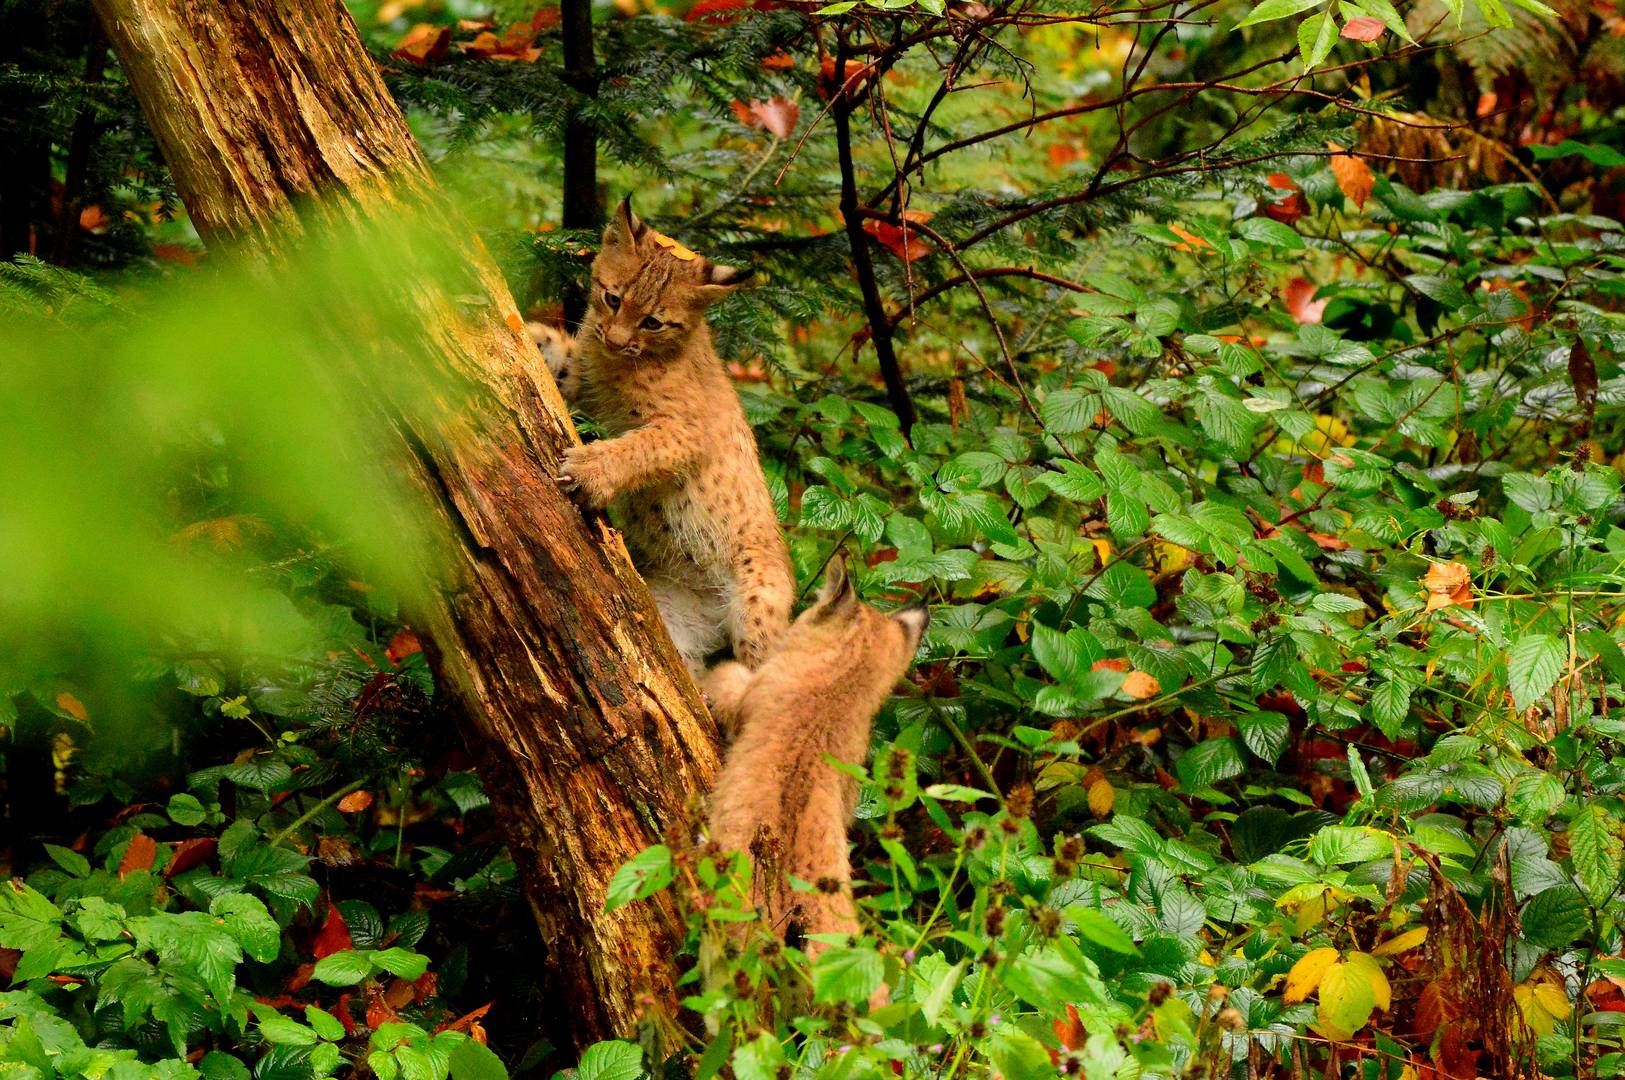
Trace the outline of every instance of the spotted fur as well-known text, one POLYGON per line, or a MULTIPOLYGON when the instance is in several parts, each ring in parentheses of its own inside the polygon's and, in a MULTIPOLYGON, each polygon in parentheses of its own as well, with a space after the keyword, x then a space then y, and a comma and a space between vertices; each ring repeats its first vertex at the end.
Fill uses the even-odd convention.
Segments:
POLYGON ((582 502, 594 508, 612 505, 625 530, 627 545, 648 582, 679 653, 697 676, 706 658, 727 640, 736 659, 754 668, 786 628, 795 592, 794 575, 748 421, 711 341, 704 310, 739 286, 747 274, 698 257, 644 226, 623 201, 592 267, 592 300, 573 349, 560 349, 561 390, 606 431, 606 438, 567 450, 560 479, 582 502))
MULTIPOLYGON (((806 934, 857 932, 846 834, 858 797, 856 782, 823 758, 861 764, 866 755, 873 718, 912 662, 929 615, 921 606, 886 615, 857 599, 839 558, 830 563, 818 600, 799 617, 755 672, 727 662, 708 672, 703 685, 721 722, 735 734, 710 802, 710 835, 723 849, 751 851, 756 864, 752 896, 768 925, 781 936, 795 928, 806 934), (789 875, 823 885, 813 893, 797 891, 788 886, 789 875), (767 861, 777 861, 777 871, 764 868, 767 861)), ((827 946, 813 941, 807 946, 815 954, 827 946)))

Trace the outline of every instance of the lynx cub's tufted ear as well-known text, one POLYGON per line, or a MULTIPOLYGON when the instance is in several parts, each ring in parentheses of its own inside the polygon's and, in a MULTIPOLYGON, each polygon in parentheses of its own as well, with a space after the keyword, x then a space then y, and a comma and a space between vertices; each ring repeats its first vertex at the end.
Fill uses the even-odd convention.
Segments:
POLYGON ((817 605, 831 607, 848 602, 854 598, 854 594, 846 566, 846 557, 844 552, 838 552, 827 562, 824 572, 824 579, 816 601, 817 605))
POLYGON ((902 626, 912 649, 917 649, 930 619, 929 607, 922 603, 904 608, 894 613, 891 617, 902 626))
POLYGON ((708 306, 722 299, 750 280, 754 275, 754 269, 749 267, 739 268, 707 262, 705 283, 699 287, 698 292, 704 304, 708 306))
POLYGON ((647 227, 636 215, 632 209, 630 194, 621 201, 606 228, 603 238, 604 245, 631 249, 643 236, 647 227))

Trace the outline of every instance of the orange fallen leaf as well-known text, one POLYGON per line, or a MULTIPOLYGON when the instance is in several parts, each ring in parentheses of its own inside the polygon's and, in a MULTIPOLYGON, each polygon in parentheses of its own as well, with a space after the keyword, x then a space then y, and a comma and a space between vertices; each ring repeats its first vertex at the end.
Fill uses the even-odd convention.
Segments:
POLYGON ((1307 213, 1307 205, 1299 187, 1286 173, 1273 173, 1268 176, 1267 181, 1270 188, 1289 193, 1274 202, 1265 201, 1260 211, 1267 217, 1285 224, 1291 225, 1307 213))
POLYGON ((111 223, 111 219, 103 212, 99 205, 92 205, 82 210, 79 216, 79 225, 84 231, 99 234, 105 232, 111 223))
POLYGON ((82 702, 72 693, 63 691, 56 695, 55 702, 58 709, 65 713, 82 722, 88 722, 88 711, 82 702))
POLYGON ((1185 243, 1175 245, 1176 250, 1195 251, 1206 249, 1212 250, 1213 244, 1175 223, 1169 225, 1169 229, 1185 243))
POLYGON ((1281 299, 1286 310, 1298 324, 1319 324, 1329 300, 1314 300, 1318 286, 1301 277, 1293 277, 1281 291, 1281 299))
POLYGON ((1092 671, 1107 670, 1126 672, 1128 668, 1128 661, 1123 658, 1105 658, 1094 662, 1091 668, 1092 671))
POLYGON ((1460 562, 1434 563, 1430 566, 1423 580, 1428 595, 1426 610, 1430 612, 1453 605, 1471 608, 1473 604, 1470 569, 1460 562))
POLYGON ((1333 551, 1340 551, 1349 549, 1350 543, 1337 537, 1322 533, 1314 532, 1306 533, 1322 550, 1333 551))
POLYGON ((732 110, 741 122, 748 126, 764 129, 777 138, 782 139, 788 138, 794 131, 799 119, 800 111, 797 103, 781 96, 764 101, 752 99, 748 104, 737 100, 731 103, 732 110))
POLYGON ((1381 38, 1386 31, 1386 27, 1382 20, 1371 16, 1360 16, 1348 20, 1340 30, 1339 36, 1345 39, 1363 42, 1373 42, 1381 38))
POLYGON ((787 53, 776 53, 764 57, 761 62, 763 68, 770 70, 789 70, 795 66, 795 59, 787 53))
POLYGON ((409 30, 390 54, 391 58, 417 63, 425 63, 443 57, 449 44, 451 33, 451 27, 424 23, 419 23, 409 30))
POLYGON ((143 833, 137 833, 131 838, 122 857, 118 872, 121 878, 130 872, 148 869, 152 866, 157 852, 157 842, 143 833))
POLYGON ((369 791, 359 790, 342 797, 337 804, 337 809, 343 813, 357 813, 366 809, 374 802, 374 797, 369 791))
POLYGON ((1155 677, 1143 671, 1134 670, 1127 673, 1121 688, 1123 693, 1137 700, 1143 700, 1157 696, 1161 691, 1160 683, 1155 677))
POLYGON ((1363 160, 1351 155, 1341 145, 1329 140, 1326 146, 1336 153, 1329 159, 1331 169, 1341 191, 1361 211, 1373 191, 1375 178, 1370 168, 1363 160))
POLYGON ((841 91, 849 93, 857 91, 872 74, 872 65, 867 65, 855 60, 847 60, 842 75, 837 77, 834 58, 826 55, 820 61, 820 91, 827 98, 837 91, 841 91))

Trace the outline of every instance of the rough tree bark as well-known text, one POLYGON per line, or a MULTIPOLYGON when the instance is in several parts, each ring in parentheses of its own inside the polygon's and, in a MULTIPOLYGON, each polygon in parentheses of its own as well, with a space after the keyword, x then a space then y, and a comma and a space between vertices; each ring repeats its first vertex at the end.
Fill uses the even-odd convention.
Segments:
MULTIPOLYGON (((648 997, 667 1006, 675 999, 670 961, 681 929, 669 904, 636 904, 603 914, 606 884, 617 867, 683 817, 689 796, 705 788, 716 765, 713 727, 617 537, 600 521, 587 522, 550 479, 560 450, 578 438, 556 389, 539 366, 506 285, 487 254, 437 196, 423 160, 341 0, 94 0, 108 38, 154 129, 192 218, 207 240, 273 260, 295 250, 311 218, 341 225, 433 206, 462 236, 470 276, 489 302, 469 303, 465 281, 452 298, 425 281, 394 282, 448 369, 469 391, 429 422, 403 406, 393 411, 404 469, 454 547, 451 568, 415 617, 432 635, 444 685, 455 698, 546 942, 555 991, 577 1044, 631 1032, 648 997)), ((343 370, 361 393, 391 393, 343 370)))

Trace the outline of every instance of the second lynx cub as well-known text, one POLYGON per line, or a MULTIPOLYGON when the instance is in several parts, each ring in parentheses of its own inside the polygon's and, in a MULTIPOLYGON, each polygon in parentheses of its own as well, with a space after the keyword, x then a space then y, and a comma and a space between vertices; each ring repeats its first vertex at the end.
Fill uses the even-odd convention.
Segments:
MULTIPOLYGON (((756 672, 727 662, 710 671, 703 684, 721 725, 735 734, 710 803, 710 838, 726 850, 751 850, 760 830, 779 846, 780 875, 760 866, 753 878, 754 900, 772 931, 782 936, 794 925, 805 934, 855 932, 859 929, 851 893, 847 830, 856 803, 857 783, 824 760, 825 753, 842 762, 861 763, 866 756, 873 717, 909 667, 928 621, 927 609, 915 606, 887 615, 859 601, 839 557, 831 561, 817 602, 801 614, 756 672), (795 892, 785 879, 791 875, 820 885, 816 892, 795 892)), ((815 954, 825 947, 816 942, 809 947, 815 954)))
POLYGON ((609 437, 567 450, 560 480, 590 507, 617 506, 634 560, 644 574, 679 653, 697 676, 707 655, 728 639, 738 660, 755 667, 787 625, 795 590, 794 575, 751 432, 737 395, 711 343, 704 310, 734 289, 746 275, 698 256, 641 223, 624 200, 604 235, 602 250, 593 264, 591 305, 571 350, 565 341, 542 342, 565 396, 595 420, 609 437))

